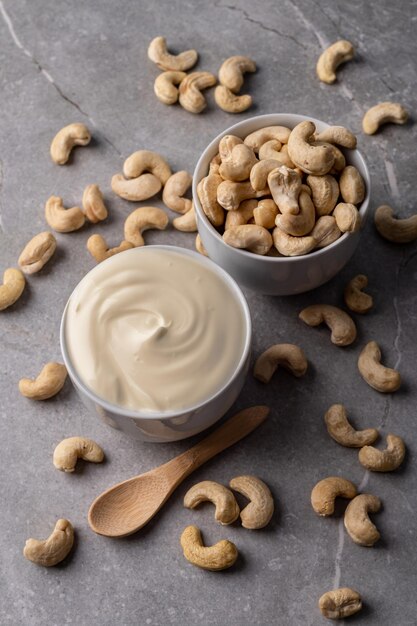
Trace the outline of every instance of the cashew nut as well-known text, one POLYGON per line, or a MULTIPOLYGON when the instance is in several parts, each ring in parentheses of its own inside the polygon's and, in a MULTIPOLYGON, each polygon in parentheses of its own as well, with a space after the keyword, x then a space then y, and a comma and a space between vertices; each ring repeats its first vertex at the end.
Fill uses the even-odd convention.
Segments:
POLYGON ((104 202, 103 195, 97 184, 90 184, 84 189, 82 200, 83 211, 88 220, 93 223, 105 220, 107 218, 108 212, 104 202))
POLYGON ((237 95, 233 93, 230 89, 223 85, 218 85, 215 89, 214 94, 214 98, 217 105, 224 111, 230 113, 240 113, 248 109, 252 104, 252 98, 249 94, 237 95))
POLYGON ((332 212, 336 205, 339 195, 339 186, 337 180, 329 174, 321 176, 311 175, 307 176, 307 184, 311 189, 313 202, 318 216, 328 215, 332 212))
POLYGON ((223 159, 219 169, 219 174, 225 179, 236 182, 243 181, 249 178, 253 166, 257 163, 257 159, 252 149, 243 143, 241 143, 234 146, 227 157, 228 158, 223 159))
POLYGON ((316 240, 311 236, 293 236, 286 233, 277 226, 273 231, 272 235, 275 247, 283 256, 300 256, 311 252, 316 246, 316 240))
POLYGON ((188 111, 197 114, 203 111, 207 105, 205 98, 200 91, 216 85, 217 79, 212 73, 200 71, 191 73, 184 78, 179 87, 179 101, 182 107, 188 111))
POLYGON ((302 349, 296 345, 283 343, 273 345, 260 355, 256 361, 254 369, 254 377, 264 383, 268 383, 279 366, 283 367, 297 377, 301 377, 306 373, 308 365, 307 360, 302 349))
POLYGON ((3 284, 0 285, 0 311, 2 311, 13 305, 20 297, 24 290, 26 282, 23 274, 19 269, 9 268, 5 270, 3 277, 3 284))
POLYGON ((218 571, 226 569, 232 566, 235 562, 238 556, 238 552, 235 544, 227 540, 222 540, 211 546, 204 546, 200 530, 195 526, 187 526, 182 533, 180 540, 184 555, 187 560, 194 565, 203 569, 214 571, 218 571))
POLYGON ((314 204, 308 193, 302 190, 300 193, 298 201, 299 207, 299 212, 297 215, 289 214, 277 214, 275 221, 276 225, 282 230, 287 233, 294 236, 303 236, 311 232, 315 224, 315 218, 316 216, 314 204))
POLYGON ((150 173, 145 173, 138 177, 131 179, 127 179, 121 174, 115 174, 111 180, 111 189, 120 197, 129 201, 142 201, 154 196, 159 192, 162 186, 160 179, 150 173))
POLYGON ((215 226, 220 226, 224 223, 225 217, 223 208, 220 205, 217 200, 217 191, 219 186, 223 181, 222 177, 217 173, 211 172, 197 184, 197 194, 201 204, 203 211, 211 223, 215 226))
POLYGON ((400 466, 404 459, 406 450, 404 442, 401 437, 391 434, 387 434, 387 446, 384 450, 380 450, 371 446, 365 446, 359 450, 359 461, 365 468, 371 471, 380 472, 394 471, 400 466))
POLYGON ((373 300, 372 296, 362 291, 368 284, 368 279, 365 275, 361 274, 350 280, 344 291, 344 298, 346 306, 352 311, 362 314, 367 313, 373 306, 373 300))
POLYGON ((288 154, 293 163, 297 166, 304 172, 308 174, 323 175, 327 174, 333 166, 335 160, 334 151, 327 145, 313 145, 315 129, 314 123, 306 120, 298 124, 291 132, 288 142, 288 154))
MULTIPOLYGON (((243 144, 243 140, 239 137, 234 135, 229 134, 222 137, 219 143, 218 149, 219 149, 218 157, 220 160, 219 165, 223 162, 231 159, 233 149, 238 145, 243 144)), ((213 157, 212 161, 216 160, 216 157, 213 157)))
POLYGON ((74 146, 85 146, 90 142, 91 136, 87 127, 81 123, 72 123, 58 131, 51 143, 50 150, 51 157, 54 163, 61 165, 66 164, 70 156, 71 151, 74 146))
POLYGON ((274 501, 271 492, 265 483, 255 476, 245 475, 233 478, 229 483, 230 487, 250 500, 249 504, 240 512, 241 523, 244 528, 251 529, 257 529, 264 528, 270 521, 274 512, 274 501))
POLYGON ((57 246, 56 240, 52 233, 46 231, 40 233, 31 239, 26 245, 19 257, 18 263, 22 271, 26 274, 32 274, 40 271, 53 255, 57 246))
POLYGON ((192 200, 184 197, 184 195, 191 185, 192 183, 192 176, 187 171, 183 170, 170 176, 170 177, 166 182, 163 191, 162 199, 166 206, 172 210, 184 214, 191 210, 192 200))
POLYGON ((417 240, 417 213, 408 218, 400 219, 393 217, 394 211, 389 205, 381 205, 376 209, 374 219, 376 228, 380 235, 389 241, 396 243, 408 243, 417 240))
POLYGON ((341 236, 341 232, 336 222, 336 219, 331 215, 324 215, 319 218, 310 234, 315 240, 317 249, 320 249, 329 245, 339 238, 341 236))
POLYGON ((217 188, 217 201, 222 207, 228 211, 237 209, 242 201, 249 199, 258 198, 267 195, 268 191, 267 189, 255 191, 249 182, 235 182, 227 180, 223 180, 217 188))
POLYGON ((249 58, 244 56, 232 56, 224 61, 221 66, 218 74, 219 78, 219 82, 233 92, 237 92, 242 88, 244 80, 243 76, 247 71, 252 73, 256 71, 256 63, 249 58))
POLYGON ((224 525, 232 524, 239 516, 240 510, 237 502, 232 492, 228 488, 216 482, 207 480, 196 484, 188 490, 184 497, 184 507, 194 509, 202 502, 209 501, 215 505, 215 520, 224 525))
POLYGON ((347 232, 356 232, 360 229, 361 225, 361 218, 360 214, 358 210, 354 204, 346 203, 340 203, 336 205, 333 211, 333 215, 336 221, 337 226, 342 233, 347 232))
POLYGON ((194 205, 195 204, 191 203, 191 207, 189 211, 178 217, 173 219, 173 226, 178 230, 185 232, 196 232, 197 230, 196 214, 195 213, 194 205))
POLYGON ((264 255, 269 251, 273 244, 272 237, 268 230, 260 226, 253 224, 247 224, 228 228, 223 234, 223 240, 230 246, 237 248, 249 250, 255 254, 264 255))
POLYGON ((264 159, 254 164, 250 172, 250 182, 253 188, 258 191, 264 189, 267 185, 267 180, 270 173, 282 165, 277 159, 264 159))
MULTIPOLYGON (((279 160, 283 158, 280 152, 283 144, 279 140, 273 139, 266 142, 260 146, 258 154, 260 160, 271 159, 275 159, 279 160)), ((288 156, 285 157, 288 161, 289 160, 288 156)), ((281 162, 280 164, 285 164, 281 162)))
POLYGON ((144 206, 136 209, 126 218, 124 226, 124 232, 125 240, 131 243, 136 247, 145 245, 145 242, 141 234, 146 230, 153 229, 164 230, 168 224, 169 220, 167 214, 160 208, 149 206, 144 206))
POLYGON ((187 73, 180 71, 165 71, 156 78, 154 85, 154 91, 158 99, 166 105, 172 105, 178 101, 179 91, 176 85, 179 85, 185 77, 187 73))
POLYGON ((351 317, 344 311, 332 305, 320 304, 315 305, 311 305, 302 310, 299 315, 300 319, 310 326, 317 326, 324 322, 328 326, 331 331, 331 342, 338 346, 345 346, 349 345, 355 340, 357 333, 355 324, 351 317))
POLYGON ((352 615, 361 610, 362 606, 362 602, 360 594, 356 591, 350 588, 340 588, 324 593, 319 600, 319 607, 323 616, 330 619, 343 619, 352 615))
POLYGON ((362 430, 355 430, 348 420, 347 412, 344 406, 340 404, 333 404, 325 414, 324 418, 329 435, 338 443, 346 447, 362 447, 372 443, 377 439, 379 434, 377 429, 373 428, 362 430))
POLYGON ((159 154, 153 151, 145 150, 140 150, 131 154, 125 161, 123 167, 123 173, 126 178, 131 178, 136 179, 146 172, 150 173, 160 180, 161 185, 165 185, 172 174, 170 167, 164 158, 159 154))
POLYGON ((360 373, 365 381, 373 388, 378 391, 384 393, 389 393, 398 390, 401 384, 401 377, 397 370, 386 367, 381 364, 381 352, 378 344, 374 341, 370 341, 363 349, 358 360, 358 366, 360 373))
POLYGON ((229 211, 226 216, 225 225, 225 230, 233 227, 242 225, 247 224, 252 217, 257 206, 257 200, 251 199, 242 202, 239 206, 239 208, 233 211, 229 211))
POLYGON ((74 530, 72 524, 67 519, 59 519, 56 523, 53 531, 49 537, 43 541, 31 538, 26 541, 23 553, 25 558, 39 565, 48 567, 53 566, 63 561, 72 549, 74 541, 74 530))
POLYGON ((78 459, 95 463, 101 463, 104 458, 104 453, 102 449, 97 443, 90 439, 78 436, 64 439, 56 446, 53 455, 53 463, 56 469, 69 473, 74 472, 78 459))
POLYGON ((22 395, 28 398, 36 400, 46 400, 56 395, 62 388, 65 382, 67 375, 67 370, 64 364, 54 362, 48 362, 42 369, 38 376, 34 380, 32 379, 24 378, 19 381, 19 390, 22 395))
POLYGON ((357 495, 357 491, 355 485, 350 481, 341 477, 328 477, 318 482, 314 487, 311 494, 311 503, 314 510, 319 516, 331 516, 334 512, 334 506, 336 497, 341 497, 351 499, 357 495))
POLYGON ((354 49, 352 44, 346 40, 339 40, 334 43, 324 50, 320 56, 317 63, 316 69, 318 77, 321 81, 330 84, 334 83, 337 79, 336 70, 341 64, 353 59, 354 55, 354 49))
POLYGON ((168 53, 166 39, 159 35, 152 40, 148 48, 148 58, 152 61, 162 70, 182 71, 184 72, 192 67, 196 64, 198 57, 197 51, 193 49, 187 50, 175 55, 168 53))
POLYGON ((109 248, 105 240, 101 235, 97 234, 92 234, 87 241, 87 248, 90 253, 98 263, 99 263, 108 258, 123 251, 134 247, 133 243, 123 240, 119 246, 113 248, 109 248))
POLYGON ((380 534, 375 526, 369 518, 368 513, 377 513, 381 507, 381 502, 378 497, 370 494, 360 494, 353 499, 348 505, 345 511, 344 520, 345 527, 349 535, 355 543, 363 546, 370 547, 374 545, 380 538, 380 534))
MULTIPOLYGON (((265 198, 259 201, 258 205, 254 208, 253 212, 253 216, 255 224, 261 226, 265 228, 270 229, 274 228, 275 224, 275 220, 278 214, 278 208, 273 200, 265 198)), ((236 212, 236 211, 232 212, 228 212, 228 216, 232 217, 236 212)))
POLYGON ((342 126, 330 126, 316 135, 316 140, 326 142, 332 144, 336 144, 349 149, 355 149, 357 145, 357 138, 351 131, 346 128, 342 126))
POLYGON ((282 126, 269 126, 257 130, 248 135, 244 140, 245 144, 252 148, 255 152, 259 152, 260 147, 267 141, 274 139, 284 144, 288 143, 289 138, 291 131, 289 128, 282 126))
POLYGON ((298 199, 302 183, 300 175, 296 171, 285 166, 281 166, 271 171, 268 177, 268 184, 271 194, 281 213, 298 214, 299 208, 298 199))
POLYGON ((343 199, 346 203, 350 203, 356 205, 362 202, 365 196, 365 183, 359 171, 353 166, 348 165, 343 170, 340 176, 339 181, 340 193, 343 199))
POLYGON ((85 222, 85 216, 81 209, 77 206, 67 209, 64 208, 62 198, 55 196, 51 196, 46 203, 45 208, 45 217, 47 222, 55 231, 63 233, 72 232, 81 228, 85 222))
POLYGON ((197 234, 195 241, 195 247, 198 252, 204 256, 208 257, 209 256, 208 253, 203 244, 201 238, 199 234, 197 234))
POLYGON ((384 102, 371 107, 365 114, 362 121, 362 127, 364 132, 369 135, 375 134, 377 132, 381 125, 388 123, 405 124, 408 119, 408 112, 400 103, 384 102))

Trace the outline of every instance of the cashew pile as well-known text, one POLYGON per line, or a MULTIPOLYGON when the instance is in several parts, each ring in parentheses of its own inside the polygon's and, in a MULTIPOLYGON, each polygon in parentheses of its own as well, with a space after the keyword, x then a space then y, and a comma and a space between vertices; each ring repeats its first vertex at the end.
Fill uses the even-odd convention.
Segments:
POLYGON ((281 126, 266 127, 253 132, 244 139, 231 135, 224 136, 219 142, 218 153, 212 160, 208 174, 198 184, 197 191, 201 206, 209 221, 223 233, 223 239, 228 245, 262 255, 274 253, 283 256, 300 256, 329 245, 346 232, 356 232, 362 224, 358 208, 366 196, 365 184, 359 172, 354 166, 346 165, 343 148, 356 148, 356 138, 346 127, 332 126, 317 134, 314 122, 303 121, 292 130, 281 126))

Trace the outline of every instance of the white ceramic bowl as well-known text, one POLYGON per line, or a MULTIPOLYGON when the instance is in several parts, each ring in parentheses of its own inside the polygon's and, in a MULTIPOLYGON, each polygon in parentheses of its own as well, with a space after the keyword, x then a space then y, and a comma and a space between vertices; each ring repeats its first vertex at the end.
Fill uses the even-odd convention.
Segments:
MULTIPOLYGON (((245 298, 236 282, 223 270, 210 260, 193 251, 173 246, 158 245, 132 249, 119 254, 136 255, 140 264, 140 256, 147 248, 173 250, 187 257, 191 257, 211 271, 223 282, 235 298, 242 311, 244 322, 244 333, 240 358, 234 372, 215 393, 197 405, 191 406, 181 410, 167 413, 133 411, 110 403, 97 395, 83 382, 70 360, 66 342, 66 321, 67 303, 61 320, 60 338, 62 355, 70 377, 84 405, 105 423, 142 441, 157 442, 166 442, 183 439, 196 434, 209 427, 222 417, 232 405, 242 389, 249 366, 252 331, 250 313, 245 298)), ((112 263, 113 256, 103 262, 108 264, 112 263)), ((94 272, 93 268, 88 275, 94 272)))
MULTIPOLYGON (((208 220, 202 209, 198 199, 197 186, 200 180, 207 175, 210 161, 218 151, 219 140, 225 135, 232 134, 242 138, 260 128, 273 125, 281 125, 292 128, 302 121, 307 120, 314 122, 319 132, 327 128, 328 124, 310 117, 293 114, 267 114, 247 119, 228 128, 214 139, 205 149, 197 163, 193 178, 193 195, 197 219, 198 230, 204 245, 211 259, 223 268, 240 284, 262 294, 279 295, 290 295, 304 292, 315 288, 333 278, 344 266, 353 254, 359 242, 361 231, 354 233, 345 233, 331 245, 303 256, 293 257, 273 257, 256 255, 250 252, 234 248, 225 243, 221 235, 208 220)), ((344 150, 347 163, 355 166, 364 178, 366 186, 366 196, 360 207, 363 228, 367 217, 371 186, 369 172, 363 157, 358 150, 344 150)))

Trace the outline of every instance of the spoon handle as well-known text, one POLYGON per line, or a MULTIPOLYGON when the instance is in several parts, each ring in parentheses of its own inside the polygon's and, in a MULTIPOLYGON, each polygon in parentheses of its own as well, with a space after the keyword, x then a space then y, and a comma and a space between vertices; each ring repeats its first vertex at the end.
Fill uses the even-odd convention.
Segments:
POLYGON ((230 418, 223 424, 209 435, 190 449, 168 462, 166 465, 172 465, 172 469, 176 468, 178 479, 177 484, 199 467, 220 452, 231 446, 250 433, 265 420, 269 412, 269 407, 260 405, 247 408, 239 412, 230 418))

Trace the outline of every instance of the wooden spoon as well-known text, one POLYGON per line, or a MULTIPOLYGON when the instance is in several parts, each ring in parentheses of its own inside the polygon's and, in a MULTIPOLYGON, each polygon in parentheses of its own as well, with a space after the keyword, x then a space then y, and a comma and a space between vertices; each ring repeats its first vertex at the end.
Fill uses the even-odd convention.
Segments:
POLYGON ((115 485, 98 496, 91 505, 88 516, 90 526, 96 533, 110 537, 121 537, 129 535, 142 528, 158 511, 181 482, 196 469, 217 454, 246 436, 265 420, 269 412, 269 408, 265 406, 254 406, 241 411, 232 417, 195 446, 161 466, 115 485))

